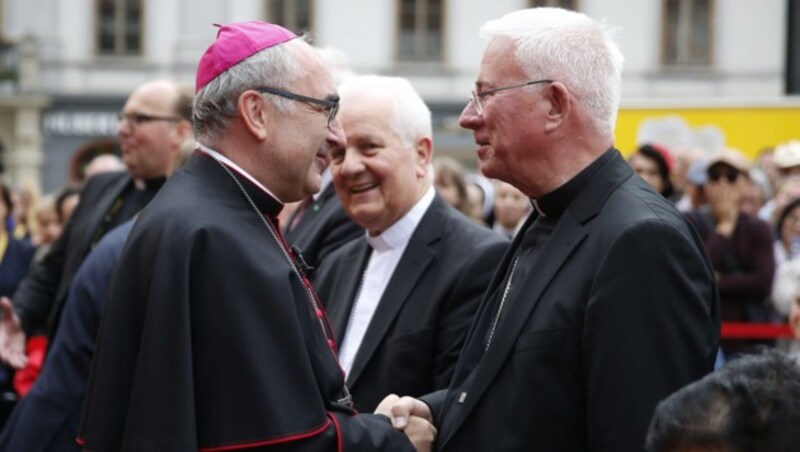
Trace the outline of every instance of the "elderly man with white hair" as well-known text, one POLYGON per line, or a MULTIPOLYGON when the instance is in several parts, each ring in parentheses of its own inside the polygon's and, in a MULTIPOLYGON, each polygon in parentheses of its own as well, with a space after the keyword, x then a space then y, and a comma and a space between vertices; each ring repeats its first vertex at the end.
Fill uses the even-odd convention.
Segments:
POLYGON ((341 117, 348 145, 332 151, 332 178, 342 205, 351 219, 365 230, 363 236, 331 254, 322 264, 315 278, 315 284, 331 318, 334 333, 341 344, 339 356, 357 408, 372 411, 387 393, 419 395, 447 387, 467 330, 493 272, 509 242, 472 221, 447 203, 433 188, 430 164, 433 152, 431 113, 418 94, 405 79, 379 76, 362 76, 349 79, 339 87, 342 103, 341 117))
POLYGON ((613 129, 619 100, 622 56, 606 28, 583 14, 554 8, 535 8, 511 13, 484 26, 481 34, 489 39, 470 100, 459 119, 462 126, 473 131, 482 174, 513 184, 531 199, 535 208, 498 267, 471 328, 448 389, 423 396, 423 400, 389 397, 379 410, 393 413, 398 429, 413 415, 431 419, 439 430, 437 451, 642 451, 648 424, 656 404, 675 390, 711 371, 719 341, 719 312, 713 271, 697 234, 680 213, 633 172, 613 145, 613 129))

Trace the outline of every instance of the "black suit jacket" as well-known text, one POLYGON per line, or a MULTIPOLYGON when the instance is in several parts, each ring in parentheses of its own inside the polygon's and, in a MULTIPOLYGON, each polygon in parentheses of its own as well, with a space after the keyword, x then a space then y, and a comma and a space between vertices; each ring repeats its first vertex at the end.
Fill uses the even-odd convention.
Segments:
POLYGON ((511 246, 491 284, 457 366, 449 392, 441 391, 424 398, 434 410, 439 431, 437 442, 440 451, 486 450, 499 451, 643 451, 646 430, 657 402, 679 388, 711 371, 719 341, 719 307, 713 271, 697 234, 676 209, 634 174, 619 154, 615 151, 570 203, 542 251, 536 269, 520 263, 513 279, 520 282, 509 298, 489 350, 484 352, 487 333, 496 315, 511 259, 537 214, 533 213, 511 246))
MULTIPOLYGON (((496 266, 506 249, 509 242, 493 232, 476 224, 450 206, 437 195, 415 230, 388 284, 357 353, 347 380, 357 408, 362 411, 372 411, 388 393, 417 396, 447 386, 469 325, 496 266)), ((315 279, 315 284, 329 314, 333 329, 341 343, 368 258, 370 249, 365 237, 347 244, 324 261, 315 279)))
MULTIPOLYGON (((329 254, 348 242, 364 234, 363 229, 351 220, 344 211, 336 194, 333 184, 329 183, 313 203, 307 206, 294 227, 285 229, 285 238, 290 245, 299 247, 304 259, 310 266, 315 267, 329 254)), ((299 212, 295 212, 290 221, 290 225, 299 212)))
POLYGON ((71 280, 83 260, 91 249, 96 234, 112 204, 131 186, 132 180, 128 172, 100 173, 90 179, 82 191, 80 201, 58 240, 54 242, 49 251, 41 261, 33 265, 28 275, 22 282, 13 297, 15 312, 19 315, 26 333, 31 334, 33 329, 44 325, 49 320, 51 334, 56 327, 61 307, 64 303, 71 280))

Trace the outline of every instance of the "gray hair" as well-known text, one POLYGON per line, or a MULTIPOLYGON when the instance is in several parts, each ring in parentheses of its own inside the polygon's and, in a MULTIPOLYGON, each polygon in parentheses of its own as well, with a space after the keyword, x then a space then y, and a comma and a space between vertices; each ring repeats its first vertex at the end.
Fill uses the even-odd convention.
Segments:
MULTIPOLYGON (((238 99, 244 91, 268 85, 273 88, 287 90, 299 75, 298 65, 290 47, 298 44, 296 39, 285 44, 274 46, 258 52, 220 74, 202 88, 195 96, 193 114, 194 135, 200 140, 215 140, 225 131, 230 124, 231 119, 238 115, 237 108, 238 99)), ((270 94, 268 100, 281 112, 289 112, 295 107, 290 100, 270 94)))
MULTIPOLYGON (((390 99, 392 103, 392 114, 389 122, 392 130, 396 133, 407 148, 411 148, 422 137, 432 137, 431 112, 418 93, 405 78, 371 75, 349 77, 339 86, 339 94, 343 99, 352 95, 366 93, 379 95, 390 99)), ((347 108, 345 100, 342 107, 347 108)))
POLYGON ((621 75, 624 59, 618 46, 613 39, 618 29, 597 22, 584 14, 557 8, 533 8, 510 13, 501 18, 487 22, 481 29, 479 37, 489 40, 498 36, 504 36, 513 40, 516 47, 515 55, 518 63, 525 73, 532 78, 549 79, 563 83, 588 109, 598 131, 613 131, 620 99, 621 75))

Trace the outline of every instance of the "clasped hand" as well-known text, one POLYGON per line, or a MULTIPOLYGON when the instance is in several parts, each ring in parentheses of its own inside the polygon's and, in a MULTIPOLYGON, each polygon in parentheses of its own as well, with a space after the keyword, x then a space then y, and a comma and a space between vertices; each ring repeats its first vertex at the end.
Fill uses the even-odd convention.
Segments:
POLYGON ((405 433, 417 451, 431 451, 438 431, 433 425, 432 415, 428 406, 420 400, 409 397, 399 397, 392 393, 384 399, 375 410, 375 414, 381 414, 389 417, 394 428, 405 433))

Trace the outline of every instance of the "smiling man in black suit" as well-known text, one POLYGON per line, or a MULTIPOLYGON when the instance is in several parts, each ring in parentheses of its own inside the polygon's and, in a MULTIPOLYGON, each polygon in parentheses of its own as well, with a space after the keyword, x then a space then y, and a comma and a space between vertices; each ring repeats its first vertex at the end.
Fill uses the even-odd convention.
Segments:
POLYGON ((344 209, 353 220, 366 230, 364 237, 349 243, 323 261, 315 279, 315 284, 329 313, 334 331, 340 341, 339 357, 357 408, 370 411, 390 392, 420 395, 446 386, 450 379, 464 336, 495 267, 507 247, 507 241, 491 231, 476 224, 447 204, 433 189, 430 160, 433 152, 430 111, 408 82, 399 78, 364 76, 347 80, 340 88, 342 103, 341 116, 348 147, 332 151, 332 177, 344 209))

